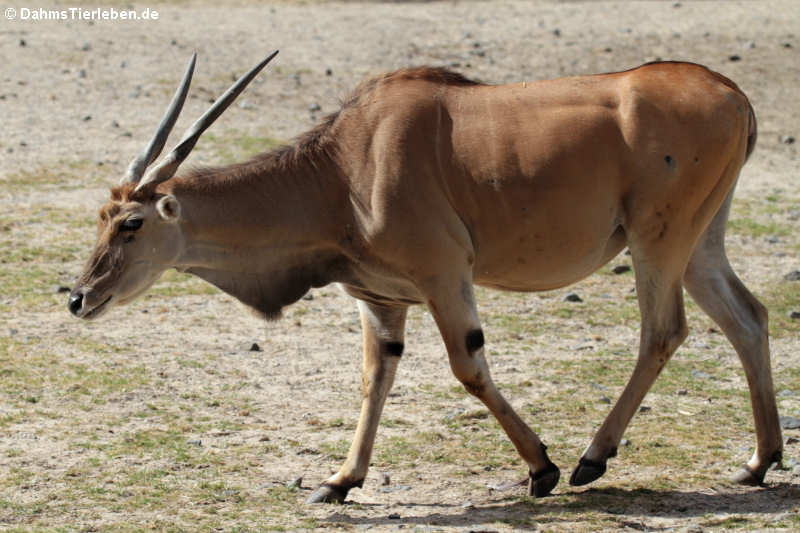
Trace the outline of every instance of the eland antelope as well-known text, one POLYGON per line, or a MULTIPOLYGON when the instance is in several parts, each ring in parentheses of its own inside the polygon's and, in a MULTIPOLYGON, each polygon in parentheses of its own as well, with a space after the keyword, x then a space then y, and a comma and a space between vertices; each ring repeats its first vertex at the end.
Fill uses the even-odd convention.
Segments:
POLYGON ((657 62, 622 72, 495 86, 482 84, 442 68, 403 69, 362 82, 338 111, 290 145, 237 164, 176 172, 201 135, 274 56, 276 51, 237 81, 192 127, 167 156, 154 166, 187 95, 195 63, 194 56, 153 139, 132 164, 99 213, 97 243, 67 302, 71 313, 87 320, 138 297, 170 267, 199 276, 268 318, 278 318, 282 308, 299 300, 309 289, 336 282, 357 301, 363 328, 363 404, 354 439, 341 469, 316 489, 308 502, 343 502, 351 488, 363 486, 381 413, 403 352, 406 309, 422 303, 429 309, 444 340, 453 374, 496 418, 529 468, 529 494, 547 496, 559 481, 560 470, 548 457, 545 446, 493 384, 484 353, 484 340, 472 286, 518 291, 544 291, 565 286, 592 274, 628 246, 632 256, 641 318, 640 354, 626 387, 581 457, 569 480, 572 485, 585 485, 601 477, 635 411, 668 360, 687 335, 683 287, 726 334, 742 361, 750 391, 756 434, 755 452, 733 479, 747 485, 761 484, 770 465, 781 460, 782 440, 771 374, 766 310, 735 275, 725 254, 724 235, 736 180, 756 141, 756 119, 747 97, 727 78, 695 63, 657 62))

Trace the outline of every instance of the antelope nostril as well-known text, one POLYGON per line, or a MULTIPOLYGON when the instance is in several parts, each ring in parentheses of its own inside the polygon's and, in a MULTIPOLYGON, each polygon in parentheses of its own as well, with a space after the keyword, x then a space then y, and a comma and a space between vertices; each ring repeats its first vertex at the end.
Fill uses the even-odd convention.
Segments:
POLYGON ((80 292, 76 292, 71 294, 68 301, 68 307, 71 313, 77 316, 81 310, 83 306, 83 294, 80 292))

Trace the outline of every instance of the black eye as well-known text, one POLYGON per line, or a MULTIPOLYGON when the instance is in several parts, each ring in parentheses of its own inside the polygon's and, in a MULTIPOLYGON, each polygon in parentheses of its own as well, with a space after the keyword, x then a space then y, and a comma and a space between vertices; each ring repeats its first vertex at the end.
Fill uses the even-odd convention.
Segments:
POLYGON ((119 231, 136 231, 141 227, 143 223, 143 219, 139 218, 129 218, 122 222, 119 227, 119 231))

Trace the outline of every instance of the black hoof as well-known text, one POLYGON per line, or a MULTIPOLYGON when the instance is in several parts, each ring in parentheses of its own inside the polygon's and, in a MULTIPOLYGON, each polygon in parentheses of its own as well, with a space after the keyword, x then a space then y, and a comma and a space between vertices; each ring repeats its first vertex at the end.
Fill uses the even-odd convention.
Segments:
POLYGON ((748 466, 744 465, 737 473, 730 477, 730 481, 739 484, 749 486, 762 486, 763 484, 764 475, 760 475, 748 466))
POLYGON ((528 495, 538 498, 548 496, 557 484, 560 478, 560 469, 552 462, 543 469, 535 473, 529 472, 528 495))
POLYGON ((306 504, 325 503, 343 503, 349 491, 350 487, 342 487, 329 484, 326 483, 317 488, 306 500, 306 504))
POLYGON ((582 457, 579 461, 579 463, 571 475, 569 483, 573 486, 578 486, 585 485, 594 481, 602 476, 606 470, 606 462, 593 461, 582 457))

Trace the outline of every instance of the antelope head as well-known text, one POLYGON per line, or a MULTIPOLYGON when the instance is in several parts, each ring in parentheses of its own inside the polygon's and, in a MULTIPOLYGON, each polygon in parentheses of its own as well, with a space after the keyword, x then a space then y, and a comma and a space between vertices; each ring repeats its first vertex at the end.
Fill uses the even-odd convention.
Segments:
POLYGON ((147 170, 160 154, 185 102, 195 65, 196 53, 192 56, 185 74, 151 141, 140 155, 133 159, 119 185, 111 189, 111 198, 99 211, 97 240, 92 253, 68 299, 68 308, 77 317, 88 319, 96 318, 113 306, 130 302, 148 289, 164 271, 175 265, 175 261, 182 251, 183 235, 180 226, 181 206, 177 198, 169 194, 156 192, 156 187, 174 176, 180 165, 187 157, 204 131, 212 124, 277 53, 275 51, 234 83, 189 129, 175 148, 158 163, 147 170))

